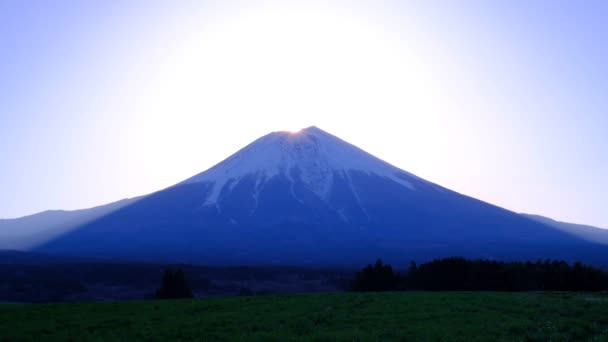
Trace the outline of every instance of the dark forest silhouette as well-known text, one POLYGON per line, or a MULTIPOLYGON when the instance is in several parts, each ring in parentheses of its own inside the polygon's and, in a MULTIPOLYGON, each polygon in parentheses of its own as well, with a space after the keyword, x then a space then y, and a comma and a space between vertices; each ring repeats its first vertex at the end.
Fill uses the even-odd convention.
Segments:
POLYGON ((184 272, 180 269, 175 270, 167 269, 164 273, 161 281, 161 285, 156 294, 156 299, 168 299, 191 298, 194 296, 187 282, 184 272))
POLYGON ((415 262, 411 263, 408 270, 404 274, 400 275, 393 271, 392 267, 378 260, 373 266, 370 264, 357 273, 352 284, 352 291, 385 291, 408 290, 452 291, 534 291, 538 290, 557 291, 600 291, 608 289, 608 273, 600 269, 577 262, 570 264, 564 261, 548 260, 539 260, 535 262, 507 262, 484 260, 469 260, 459 257, 451 257, 428 262, 418 266, 415 262))

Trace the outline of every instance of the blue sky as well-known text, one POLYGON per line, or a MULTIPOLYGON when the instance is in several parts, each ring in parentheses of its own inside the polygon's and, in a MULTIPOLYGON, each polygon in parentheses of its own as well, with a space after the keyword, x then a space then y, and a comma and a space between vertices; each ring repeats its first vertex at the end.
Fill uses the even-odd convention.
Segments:
POLYGON ((608 69, 608 3, 604 1, 334 1, 213 1, 68 1, 0 0, 0 218, 17 217, 48 209, 77 209, 140 195, 167 187, 212 166, 254 139, 268 132, 316 125, 401 168, 456 191, 517 211, 546 215, 556 219, 608 227, 608 69))

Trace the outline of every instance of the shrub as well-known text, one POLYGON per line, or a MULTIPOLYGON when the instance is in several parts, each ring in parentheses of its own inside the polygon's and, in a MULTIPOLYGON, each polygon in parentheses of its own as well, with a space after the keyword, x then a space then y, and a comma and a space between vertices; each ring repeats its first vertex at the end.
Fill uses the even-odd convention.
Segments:
POLYGON ((166 269, 162 277, 161 284, 160 288, 156 292, 156 299, 169 299, 188 298, 192 298, 193 294, 187 282, 184 272, 180 269, 176 270, 166 269))
POLYGON ((399 277, 394 272, 391 265, 385 264, 379 258, 373 266, 370 264, 357 273, 355 279, 352 284, 352 291, 389 291, 396 290, 399 283, 399 277))

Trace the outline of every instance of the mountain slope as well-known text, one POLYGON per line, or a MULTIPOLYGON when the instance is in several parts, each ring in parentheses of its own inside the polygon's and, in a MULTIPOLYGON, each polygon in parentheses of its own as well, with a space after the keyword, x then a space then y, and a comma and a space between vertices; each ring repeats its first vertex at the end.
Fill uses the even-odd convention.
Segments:
POLYGON ((209 170, 106 215, 39 247, 40 252, 90 257, 220 264, 360 265, 379 257, 398 263, 452 255, 506 259, 560 258, 570 260, 579 259, 589 262, 603 262, 606 249, 517 214, 443 188, 397 168, 314 126, 297 133, 275 132, 260 138, 209 170))
POLYGON ((14 249, 23 250, 33 248, 46 241, 54 239, 62 235, 87 223, 91 222, 132 203, 142 198, 137 196, 137 198, 125 199, 108 204, 91 208, 71 211, 57 210, 51 210, 14 219, 0 219, 0 249, 14 249))
POLYGON ((557 221, 550 218, 538 215, 526 214, 520 214, 533 220, 540 222, 564 232, 583 239, 592 242, 605 245, 608 245, 608 229, 585 225, 557 221))

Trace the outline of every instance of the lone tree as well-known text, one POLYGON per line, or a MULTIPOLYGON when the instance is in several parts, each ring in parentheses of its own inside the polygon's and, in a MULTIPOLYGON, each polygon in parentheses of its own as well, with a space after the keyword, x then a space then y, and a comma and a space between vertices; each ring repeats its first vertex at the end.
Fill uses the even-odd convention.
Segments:
POLYGON ((156 292, 156 299, 168 299, 191 298, 194 296, 186 280, 184 272, 180 269, 174 270, 166 269, 163 275, 160 288, 156 292))
POLYGON ((399 283, 399 278, 390 265, 384 263, 379 258, 373 266, 370 264, 357 273, 355 279, 352 284, 352 291, 391 291, 396 290, 399 283))

